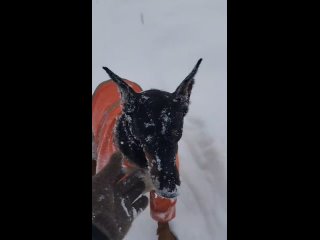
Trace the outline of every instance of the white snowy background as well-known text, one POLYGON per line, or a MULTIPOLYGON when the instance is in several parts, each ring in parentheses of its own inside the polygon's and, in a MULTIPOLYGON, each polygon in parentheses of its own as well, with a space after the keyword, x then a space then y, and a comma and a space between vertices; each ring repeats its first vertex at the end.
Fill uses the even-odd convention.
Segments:
MULTIPOLYGON (((122 77, 135 81, 145 90, 152 88, 173 92, 180 83, 192 69, 199 58, 204 58, 196 76, 194 88, 192 92, 190 109, 185 121, 183 136, 179 143, 179 152, 181 160, 181 168, 180 172, 182 184, 180 194, 178 198, 176 217, 171 223, 172 229, 179 239, 223 240, 227 239, 227 91, 227 0, 92 0, 93 16, 92 48, 93 54, 92 69, 92 92, 100 82, 109 79, 102 66, 106 66, 122 77)), ((150 240, 157 239, 156 233, 157 223, 150 218, 149 207, 135 221, 126 238, 128 240, 145 239, 150 240)))

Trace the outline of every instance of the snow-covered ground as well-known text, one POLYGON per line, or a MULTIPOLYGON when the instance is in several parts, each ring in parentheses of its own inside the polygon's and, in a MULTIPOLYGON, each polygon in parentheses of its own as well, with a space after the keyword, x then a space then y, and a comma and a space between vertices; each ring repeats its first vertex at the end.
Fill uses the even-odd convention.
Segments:
MULTIPOLYGON (((92 92, 98 84, 109 78, 101 66, 106 66, 122 77, 135 81, 144 89, 156 88, 170 92, 174 91, 178 85, 192 69, 198 59, 202 57, 203 61, 195 78, 195 85, 192 93, 190 110, 185 120, 183 137, 179 143, 179 152, 181 160, 181 193, 178 198, 176 218, 171 222, 173 230, 180 239, 227 240, 227 89, 227 0, 97 0, 93 0, 93 30, 92 35, 93 45, 92 49, 93 53, 92 92)), ((150 240, 157 239, 156 232, 157 224, 151 219, 148 208, 136 220, 126 238, 127 240, 144 239, 150 240)))

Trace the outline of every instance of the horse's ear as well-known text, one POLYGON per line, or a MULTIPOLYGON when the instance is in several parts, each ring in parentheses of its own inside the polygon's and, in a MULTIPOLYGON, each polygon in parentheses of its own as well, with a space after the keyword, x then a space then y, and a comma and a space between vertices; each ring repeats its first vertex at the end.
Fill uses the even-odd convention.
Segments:
POLYGON ((202 59, 199 59, 197 63, 191 72, 182 82, 175 91, 174 93, 175 99, 182 101, 186 103, 189 103, 189 101, 192 89, 194 82, 194 76, 196 75, 198 68, 201 63, 202 59))
POLYGON ((136 97, 137 93, 121 78, 106 67, 103 67, 103 69, 107 72, 110 77, 117 85, 121 95, 122 105, 123 103, 124 108, 123 110, 127 112, 132 112, 134 109, 134 104, 136 97))

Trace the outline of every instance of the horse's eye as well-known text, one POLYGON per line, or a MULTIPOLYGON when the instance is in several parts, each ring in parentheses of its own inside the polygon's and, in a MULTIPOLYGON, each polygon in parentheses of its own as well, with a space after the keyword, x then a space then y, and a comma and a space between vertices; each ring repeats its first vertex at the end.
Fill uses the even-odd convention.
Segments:
POLYGON ((178 130, 173 130, 172 133, 174 136, 178 136, 179 133, 178 130))
POLYGON ((184 117, 186 115, 188 111, 188 107, 186 106, 184 107, 183 108, 182 106, 181 111, 184 117))
POLYGON ((178 140, 180 139, 182 135, 182 131, 180 130, 174 129, 176 130, 172 130, 171 133, 173 139, 177 141, 178 140))

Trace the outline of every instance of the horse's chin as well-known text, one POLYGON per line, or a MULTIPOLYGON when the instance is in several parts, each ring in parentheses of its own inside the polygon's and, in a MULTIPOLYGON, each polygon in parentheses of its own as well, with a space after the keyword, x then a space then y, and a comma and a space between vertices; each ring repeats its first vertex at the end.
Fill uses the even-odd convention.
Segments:
POLYGON ((163 198, 175 200, 179 194, 178 189, 176 191, 172 192, 168 191, 165 189, 159 189, 155 186, 157 183, 155 184, 150 175, 150 173, 148 170, 144 176, 143 175, 143 180, 145 184, 145 192, 155 191, 156 195, 156 197, 158 196, 163 198))

